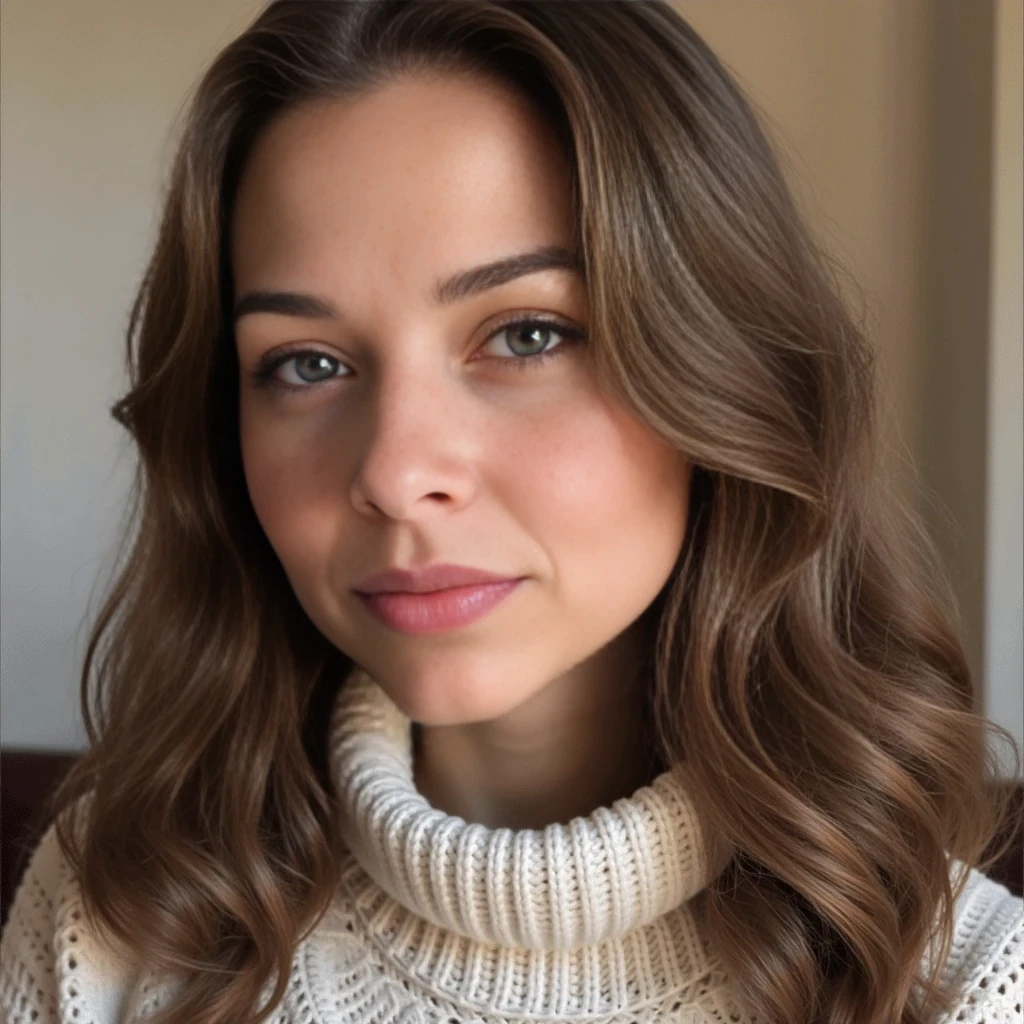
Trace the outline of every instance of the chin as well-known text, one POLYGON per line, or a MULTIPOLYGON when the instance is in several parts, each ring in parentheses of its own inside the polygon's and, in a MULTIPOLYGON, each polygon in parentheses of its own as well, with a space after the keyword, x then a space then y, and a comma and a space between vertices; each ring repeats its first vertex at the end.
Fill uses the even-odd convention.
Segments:
POLYGON ((429 669, 420 666, 395 678, 390 675, 375 676, 380 685, 405 715, 418 724, 429 727, 452 726, 491 721, 501 717, 529 698, 539 687, 522 687, 522 677, 515 681, 520 684, 516 687, 504 671, 490 674, 469 667, 455 669, 450 663, 429 669))

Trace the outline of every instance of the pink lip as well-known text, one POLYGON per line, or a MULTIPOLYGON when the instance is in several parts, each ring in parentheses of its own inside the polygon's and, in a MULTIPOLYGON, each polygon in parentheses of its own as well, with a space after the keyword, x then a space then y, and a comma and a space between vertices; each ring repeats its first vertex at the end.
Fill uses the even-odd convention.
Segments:
POLYGON ((357 593, 372 613, 387 626, 399 631, 412 634, 426 634, 465 626, 483 617, 513 591, 523 580, 519 578, 449 588, 426 593, 393 592, 357 593))
POLYGON ((353 588, 357 593, 366 594, 381 592, 423 593, 464 586, 505 581, 512 577, 470 567, 445 563, 427 566, 423 568, 410 570, 395 568, 371 575, 353 588))

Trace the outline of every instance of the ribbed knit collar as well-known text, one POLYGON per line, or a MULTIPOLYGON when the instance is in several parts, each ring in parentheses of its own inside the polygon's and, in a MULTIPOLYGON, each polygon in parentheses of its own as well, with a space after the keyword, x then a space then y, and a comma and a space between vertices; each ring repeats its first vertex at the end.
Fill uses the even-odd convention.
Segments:
POLYGON ((357 667, 341 686, 331 720, 330 763, 340 801, 342 838, 362 867, 394 900, 436 926, 478 942, 525 949, 566 950, 620 938, 688 902, 711 882, 727 864, 731 851, 719 841, 709 842, 677 771, 667 771, 631 795, 564 824, 551 824, 541 830, 486 827, 433 808, 417 790, 413 780, 412 722, 365 671, 357 667))

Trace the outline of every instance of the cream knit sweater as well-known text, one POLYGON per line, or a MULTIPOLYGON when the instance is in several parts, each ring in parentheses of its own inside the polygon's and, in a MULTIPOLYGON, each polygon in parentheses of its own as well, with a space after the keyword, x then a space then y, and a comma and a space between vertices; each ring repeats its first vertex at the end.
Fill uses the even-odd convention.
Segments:
MULTIPOLYGON (((287 995, 268 1019, 271 1024, 493 1024, 585 1021, 589 1024, 755 1024, 757 1016, 743 1016, 701 927, 704 889, 726 864, 730 852, 706 838, 677 775, 667 772, 631 795, 580 819, 539 830, 490 829, 432 809, 413 786, 411 724, 374 681, 357 669, 339 694, 332 723, 331 761, 345 813, 342 883, 329 915, 295 952, 287 995)), ((80 898, 50 828, 33 854, 0 943, 0 1015, 4 1024, 129 1024, 174 1001, 177 981, 154 978, 128 955, 109 954, 84 927, 80 898)), ((965 995, 949 1024, 1021 1024, 1024 977, 1024 901, 972 868, 957 907, 955 943, 944 974, 958 973, 965 995)))

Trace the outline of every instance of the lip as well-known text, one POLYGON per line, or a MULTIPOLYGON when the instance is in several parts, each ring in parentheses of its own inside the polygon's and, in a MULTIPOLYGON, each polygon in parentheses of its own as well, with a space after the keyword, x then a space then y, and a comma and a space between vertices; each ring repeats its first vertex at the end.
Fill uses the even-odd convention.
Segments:
POLYGON ((430 592, 410 592, 380 591, 373 593, 356 593, 375 617, 392 629, 409 634, 426 634, 464 627, 484 617, 516 589, 524 578, 510 579, 505 578, 495 581, 447 588, 430 592))
POLYGON ((353 588, 360 596, 384 592, 398 592, 410 594, 419 594, 466 586, 510 581, 513 577, 465 566, 446 563, 439 563, 422 568, 409 570, 394 568, 371 575, 353 588))

